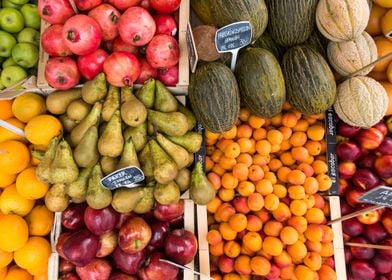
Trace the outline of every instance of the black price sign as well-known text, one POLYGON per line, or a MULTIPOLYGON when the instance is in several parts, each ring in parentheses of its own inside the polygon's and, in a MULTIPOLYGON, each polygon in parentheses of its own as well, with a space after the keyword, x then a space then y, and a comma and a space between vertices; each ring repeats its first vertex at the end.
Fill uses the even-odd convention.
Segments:
POLYGON ((217 30, 215 37, 215 44, 218 52, 221 53, 232 52, 231 70, 234 71, 238 53, 239 49, 240 49, 251 43, 252 37, 252 29, 251 25, 249 21, 242 21, 227 25, 217 30))
POLYGON ((359 201, 372 204, 380 205, 388 207, 392 207, 392 187, 383 186, 379 186, 379 187, 373 189, 367 192, 360 197, 359 196, 359 201))
POLYGON ((105 187, 111 190, 113 190, 122 187, 132 188, 140 185, 142 184, 137 184, 141 182, 145 179, 145 178, 144 174, 141 169, 135 166, 129 166, 131 167, 126 167, 115 171, 111 173, 106 176, 101 180, 101 184, 105 187))
POLYGON ((325 120, 326 124, 326 137, 327 147, 326 152, 328 168, 328 175, 331 179, 332 183, 332 187, 329 190, 329 195, 339 195, 338 178, 337 156, 336 153, 336 126, 335 113, 332 106, 326 112, 325 120))
POLYGON ((197 128, 197 132, 202 136, 202 144, 199 150, 195 154, 195 161, 197 161, 201 163, 203 167, 204 172, 205 170, 205 165, 206 147, 204 134, 205 130, 201 123, 198 122, 196 128, 197 128))

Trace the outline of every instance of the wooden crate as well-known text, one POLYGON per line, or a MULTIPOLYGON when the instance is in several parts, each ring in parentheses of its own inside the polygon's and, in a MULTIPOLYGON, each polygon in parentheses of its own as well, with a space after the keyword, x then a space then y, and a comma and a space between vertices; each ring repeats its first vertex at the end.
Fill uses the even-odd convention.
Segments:
MULTIPOLYGON (((186 39, 187 27, 189 21, 190 13, 190 0, 182 0, 179 10, 178 37, 178 41, 180 50, 179 67, 179 77, 177 85, 174 87, 167 87, 171 92, 175 94, 187 94, 188 90, 189 80, 189 57, 186 39)), ((49 86, 44 75, 45 71, 45 67, 50 56, 41 48, 40 49, 38 66, 37 83, 37 87, 48 93, 55 90, 49 86)), ((41 35, 45 29, 51 25, 43 20, 41 20, 41 35)), ((134 87, 137 88, 141 87, 141 85, 135 84, 134 87)), ((75 7, 72 0, 70 0, 71 4, 75 7)))

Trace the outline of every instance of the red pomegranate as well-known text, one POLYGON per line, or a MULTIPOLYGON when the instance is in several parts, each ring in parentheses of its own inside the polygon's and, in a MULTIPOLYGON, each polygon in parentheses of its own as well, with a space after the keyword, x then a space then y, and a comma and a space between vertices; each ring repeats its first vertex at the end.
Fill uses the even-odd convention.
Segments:
POLYGON ((154 16, 153 16, 156 26, 156 34, 164 34, 168 35, 175 36, 177 32, 177 27, 176 23, 174 19, 171 15, 165 14, 159 14, 154 16))
POLYGON ((172 13, 180 8, 181 0, 150 0, 151 6, 157 11, 161 13, 172 13))
POLYGON ((77 65, 80 72, 83 77, 89 80, 91 80, 98 74, 103 71, 103 64, 106 59, 109 55, 102 49, 98 49, 93 52, 83 56, 79 56, 77 61, 77 65))
POLYGON ((80 77, 77 66, 76 61, 69 57, 51 57, 48 61, 45 68, 45 77, 47 81, 50 86, 57 89, 64 90, 71 88, 78 84, 80 77))
POLYGON ((155 68, 169 68, 177 64, 179 60, 179 56, 180 52, 178 44, 176 40, 171 36, 163 34, 160 34, 155 36, 148 45, 146 51, 146 58, 150 65, 155 68))
POLYGON ((96 7, 101 4, 102 4, 103 0, 74 0, 75 3, 78 9, 82 11, 87 11, 92 9, 96 7))
POLYGON ((157 79, 161 81, 164 85, 169 86, 176 86, 176 85, 178 82, 178 78, 179 78, 178 74, 179 74, 178 64, 176 65, 171 67, 167 69, 158 69, 157 79))
POLYGON ((93 9, 87 15, 91 17, 96 21, 100 27, 102 31, 102 37, 104 41, 112 40, 118 35, 118 31, 117 24, 121 15, 119 11, 111 5, 104 3, 93 9))
POLYGON ((59 24, 54 24, 45 29, 43 33, 42 32, 41 43, 42 47, 46 53, 47 53, 51 56, 65 56, 72 55, 72 51, 68 48, 64 41, 62 37, 62 31, 63 25, 59 24))
POLYGON ((132 45, 127 43, 122 40, 121 36, 117 36, 113 41, 112 46, 112 50, 113 52, 118 51, 126 51, 136 55, 138 54, 138 47, 132 45))
POLYGON ((117 87, 128 86, 132 86, 139 76, 141 71, 141 67, 139 62, 136 56, 128 52, 119 51, 121 52, 114 52, 107 57, 103 65, 103 70, 106 76, 107 81, 112 85, 117 87))
POLYGON ((123 11, 129 8, 129 7, 136 6, 140 3, 141 0, 107 0, 107 2, 114 6, 118 9, 123 11))
POLYGON ((69 18, 75 14, 75 12, 70 4, 71 3, 67 0, 39 0, 38 3, 38 12, 41 18, 51 24, 62 24, 69 18))
POLYGON ((144 82, 151 78, 156 78, 157 76, 157 69, 152 67, 153 66, 149 65, 145 58, 140 58, 139 60, 141 64, 141 72, 136 82, 138 84, 144 84, 144 82))

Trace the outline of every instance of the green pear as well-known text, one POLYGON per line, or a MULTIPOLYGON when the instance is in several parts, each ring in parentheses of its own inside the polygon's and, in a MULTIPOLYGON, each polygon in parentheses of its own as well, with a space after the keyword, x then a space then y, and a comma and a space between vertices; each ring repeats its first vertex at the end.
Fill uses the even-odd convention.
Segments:
POLYGON ((128 213, 134 210, 137 205, 141 200, 143 196, 144 192, 143 192, 141 187, 137 187, 135 188, 120 188, 115 190, 111 204, 114 209, 115 210, 120 213, 128 213))
POLYGON ((140 168, 140 164, 138 159, 137 154, 135 147, 131 138, 129 138, 129 139, 125 141, 124 148, 119 162, 116 169, 119 169, 130 166, 135 166, 140 168))
POLYGON ((180 189, 178 185, 177 185, 175 181, 170 181, 170 182, 166 184, 162 184, 158 183, 155 185, 154 192, 154 197, 157 202, 164 205, 175 203, 179 202, 180 196, 180 189))
POLYGON ((142 198, 141 199, 137 204, 133 210, 133 212, 137 213, 138 214, 143 214, 149 212, 153 207, 155 202, 154 197, 154 186, 148 186, 144 187, 141 187, 142 194, 142 198))
POLYGON ((177 111, 178 106, 178 102, 176 98, 173 95, 160 81, 156 80, 155 98, 154 109, 161 112, 173 112, 177 111))
POLYGON ((106 188, 101 184, 101 180, 103 177, 102 171, 99 163, 93 167, 90 177, 88 181, 88 185, 86 195, 86 201, 89 206, 94 209, 101 209, 106 207, 110 205, 112 200, 112 194, 110 190, 106 188))
POLYGON ((103 108, 102 111, 101 116, 104 121, 108 122, 112 116, 115 112, 117 110, 120 108, 120 89, 111 85, 110 84, 107 96, 103 104, 103 108))
POLYGON ((71 119, 66 115, 68 114, 64 114, 59 117, 59 118, 65 130, 65 131, 69 132, 73 131, 71 130, 76 127, 78 123, 75 121, 71 119))
POLYGON ((203 170, 202 164, 198 161, 197 161, 192 171, 191 178, 190 187, 189 189, 190 197, 196 204, 201 205, 206 205, 215 197, 216 191, 208 180, 203 170))
POLYGON ((173 142, 185 148, 188 152, 193 153, 194 153, 200 150, 202 144, 202 140, 203 140, 202 136, 196 132, 192 131, 188 132, 182 136, 167 136, 168 139, 173 142))
POLYGON ((85 118, 88 114, 90 111, 92 106, 81 99, 78 99, 73 101, 68 105, 66 115, 67 113, 68 118, 77 122, 79 122, 85 118))
POLYGON ((54 212, 61 212, 65 210, 68 207, 69 203, 69 198, 67 194, 66 193, 66 185, 64 184, 53 184, 46 194, 45 197, 45 204, 49 211, 54 212))
POLYGON ((123 135, 124 135, 124 139, 128 139, 131 138, 134 144, 135 148, 137 152, 141 151, 147 143, 147 123, 145 122, 140 125, 136 127, 127 127, 124 132, 123 135))
POLYGON ((92 126, 97 124, 100 118, 100 116, 102 108, 102 104, 98 102, 96 102, 93 106, 90 112, 78 125, 73 128, 70 134, 70 139, 71 143, 69 143, 73 146, 76 146, 80 141, 88 129, 92 126))
POLYGON ((57 146, 55 155, 50 165, 50 183, 55 184, 69 184, 76 180, 79 174, 79 170, 77 165, 74 160, 72 150, 67 141, 62 139, 57 146))
POLYGON ((162 184, 166 184, 173 180, 177 176, 178 170, 177 166, 173 159, 164 151, 158 143, 158 142, 154 140, 150 140, 149 143, 150 148, 150 152, 152 156, 153 161, 154 177, 157 182, 162 184))
POLYGON ((178 111, 182 113, 187 117, 188 125, 188 130, 190 131, 194 129, 196 125, 197 121, 195 116, 193 112, 189 109, 183 105, 179 102, 178 103, 178 111))
POLYGON ((190 188, 191 175, 191 171, 189 169, 185 168, 184 168, 180 170, 179 171, 177 176, 174 180, 177 184, 179 187, 181 192, 183 192, 190 188))
POLYGON ((103 156, 100 161, 101 167, 104 174, 107 175, 115 171, 119 161, 119 158, 117 157, 113 157, 103 156))
POLYGON ((153 168, 153 163, 152 156, 150 152, 150 146, 147 144, 142 150, 139 154, 139 161, 141 164, 141 168, 143 172, 146 177, 150 177, 154 175, 153 168))
POLYGON ((66 112, 68 106, 71 102, 80 98, 81 98, 81 89, 79 88, 71 88, 73 89, 63 90, 58 90, 53 92, 47 96, 46 101, 46 105, 47 109, 50 113, 58 115, 63 114, 66 112))
POLYGON ((155 79, 149 79, 136 93, 137 98, 144 104, 146 108, 150 109, 153 108, 155 99, 155 79))
POLYGON ((105 97, 107 93, 107 87, 105 74, 102 72, 95 76, 94 80, 90 80, 84 83, 81 91, 83 100, 87 103, 92 104, 93 104, 99 101, 105 97))
POLYGON ((107 124, 103 132, 99 138, 98 143, 98 147, 99 153, 103 156, 115 157, 120 156, 123 150, 124 143, 124 139, 122 133, 122 123, 119 110, 117 110, 107 124))
POLYGON ((39 179, 44 182, 49 183, 50 181, 50 167, 53 160, 55 156, 57 147, 60 140, 60 138, 58 137, 54 137, 49 143, 48 147, 45 153, 43 158, 38 165, 36 170, 36 174, 39 179))
POLYGON ((83 168, 80 172, 78 177, 77 180, 68 185, 66 189, 66 192, 68 195, 72 200, 72 202, 76 203, 80 203, 85 202, 88 182, 92 170, 92 166, 87 168, 83 168))
POLYGON ((123 121, 128 125, 134 127, 138 126, 145 122, 147 115, 147 110, 143 103, 134 96, 132 92, 132 88, 128 87, 121 87, 121 116, 123 121))
POLYGON ((185 134, 188 130, 188 123, 187 119, 185 115, 179 112, 173 112, 165 113, 157 111, 152 110, 148 110, 148 119, 153 125, 157 131, 164 133, 171 136, 181 136, 185 134))
POLYGON ((81 140, 75 148, 73 153, 75 161, 79 167, 91 167, 95 165, 98 161, 100 156, 98 150, 97 146, 98 140, 98 130, 96 126, 91 126, 86 132, 81 140))
POLYGON ((179 170, 187 166, 189 161, 188 155, 188 151, 184 148, 183 147, 172 142, 166 138, 163 134, 157 132, 156 137, 157 141, 159 144, 165 151, 175 162, 176 163, 179 170))

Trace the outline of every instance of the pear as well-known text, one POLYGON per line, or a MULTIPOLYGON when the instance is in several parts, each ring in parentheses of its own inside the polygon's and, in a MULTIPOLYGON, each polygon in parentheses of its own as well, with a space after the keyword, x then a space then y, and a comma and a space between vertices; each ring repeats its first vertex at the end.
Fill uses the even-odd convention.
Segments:
POLYGON ((67 141, 63 139, 57 146, 55 155, 50 165, 50 183, 55 184, 69 184, 76 180, 79 174, 79 170, 74 160, 72 150, 67 141))
POLYGON ((46 150, 43 158, 38 165, 36 170, 36 174, 39 179, 40 180, 44 182, 49 183, 50 181, 50 167, 53 160, 55 156, 57 147, 60 140, 60 138, 58 137, 54 137, 49 143, 47 150, 46 150))
POLYGON ((183 192, 190 188, 191 175, 191 171, 189 169, 185 168, 184 168, 180 170, 179 170, 178 174, 174 180, 177 184, 179 187, 181 192, 183 192))
POLYGON ((172 94, 160 81, 156 80, 155 101, 154 105, 154 109, 161 112, 173 112, 177 111, 178 103, 177 99, 172 95, 172 94))
POLYGON ((77 100, 72 101, 67 108, 67 112, 66 113, 69 119, 79 122, 85 118, 88 114, 90 111, 92 106, 81 99, 77 99, 77 100))
POLYGON ((157 111, 152 110, 148 110, 148 119, 153 125, 157 131, 164 133, 171 136, 181 136, 185 134, 188 130, 188 123, 187 119, 185 115, 179 112, 173 112, 165 113, 157 111))
POLYGON ((206 205, 215 197, 216 191, 208 180, 203 170, 202 164, 198 161, 197 161, 192 171, 191 178, 190 187, 189 189, 190 197, 196 204, 201 205, 206 205))
POLYGON ((179 186, 174 182, 176 181, 170 181, 170 182, 166 184, 162 184, 158 183, 155 185, 154 192, 154 197, 157 202, 164 205, 175 203, 179 202, 180 196, 180 190, 179 186))
POLYGON ((88 180, 90 176, 92 170, 92 166, 87 168, 83 168, 80 172, 78 177, 77 180, 68 185, 66 189, 66 192, 68 195, 72 200, 72 202, 77 203, 81 203, 85 201, 86 200, 86 196, 88 180))
POLYGON ((86 103, 93 104, 99 101, 105 97, 107 93, 107 87, 105 74, 102 72, 95 76, 94 80, 90 80, 84 83, 81 90, 83 99, 86 103))
POLYGON ((141 164, 141 168, 143 172, 146 177, 150 177, 154 175, 153 168, 153 162, 152 157, 150 151, 150 146, 147 144, 142 150, 139 154, 139 161, 141 164))
POLYGON ((81 89, 79 88, 71 88, 73 89, 63 90, 58 90, 53 92, 47 96, 46 101, 46 106, 49 112, 53 114, 59 115, 65 113, 69 104, 73 101, 77 99, 81 98, 81 89))
POLYGON ((131 138, 129 138, 129 139, 125 141, 124 148, 119 162, 116 169, 119 169, 130 166, 135 166, 140 168, 140 164, 138 159, 137 154, 135 147, 131 138))
POLYGON ((51 186, 51 187, 48 191, 45 196, 45 204, 49 211, 54 212, 61 212, 65 210, 68 207, 69 203, 69 198, 67 194, 66 193, 66 185, 64 184, 55 184, 51 186))
POLYGON ((195 158, 195 154, 194 153, 190 153, 189 151, 188 156, 188 162, 187 167, 191 166, 193 163, 195 158))
POLYGON ((154 126, 151 121, 147 121, 147 135, 150 136, 154 135, 156 131, 154 127, 154 126))
POLYGON ((140 124, 144 123, 147 117, 147 110, 143 103, 134 96, 132 92, 132 88, 128 87, 121 87, 121 115, 122 119, 127 125, 135 127, 140 125, 140 124))
POLYGON ((163 134, 157 132, 156 137, 157 141, 159 144, 165 151, 175 162, 176 163, 179 170, 187 166, 189 161, 188 155, 188 151, 184 148, 183 147, 172 142, 166 138, 163 134))
POLYGON ((119 161, 119 159, 118 157, 112 158, 114 157, 103 156, 102 158, 101 156, 100 162, 102 170, 105 175, 105 176, 115 171, 119 161))
POLYGON ((138 214, 143 214, 149 212, 153 207, 155 202, 154 197, 154 186, 149 186, 145 187, 142 187, 141 189, 142 193, 142 197, 140 201, 137 204, 133 211, 134 212, 138 214))
POLYGON ((196 125, 197 121, 195 116, 193 112, 179 102, 178 105, 178 111, 182 113, 187 117, 188 125, 188 131, 190 131, 194 129, 196 125))
POLYGON ((150 109, 153 108, 155 99, 155 79, 149 79, 136 93, 137 98, 144 104, 146 108, 150 109))
POLYGON ((137 205, 141 200, 143 196, 144 192, 143 192, 141 187, 138 187, 134 188, 120 188, 116 190, 115 190, 111 204, 114 209, 115 210, 120 213, 128 213, 134 210, 137 205))
POLYGON ((98 143, 98 147, 99 153, 103 156, 115 157, 120 156, 123 150, 124 142, 122 131, 122 123, 119 110, 117 110, 107 124, 103 132, 99 138, 98 143))
POLYGON ((97 124, 100 118, 100 114, 102 109, 102 104, 98 102, 96 102, 93 106, 90 112, 77 126, 73 128, 70 134, 70 139, 71 143, 69 143, 73 146, 76 146, 80 141, 88 129, 92 126, 97 124))
POLYGON ((120 108, 120 89, 111 85, 110 84, 107 96, 104 102, 102 111, 101 116, 104 121, 108 122, 114 113, 114 112, 120 108))
POLYGON ((112 200, 112 194, 110 190, 106 188, 101 184, 101 180, 103 177, 102 171, 99 163, 93 167, 90 177, 88 181, 88 185, 86 195, 86 201, 89 206, 94 209, 101 209, 106 207, 110 205, 112 200))
POLYGON ((180 136, 167 136, 168 139, 173 142, 185 148, 188 152, 193 153, 194 153, 200 150, 202 143, 203 139, 201 135, 196 132, 191 131, 184 134, 186 135, 180 136))
POLYGON ((99 154, 97 146, 98 140, 98 130, 96 126, 91 126, 87 131, 83 137, 74 150, 73 153, 75 161, 79 167, 92 167, 98 162, 99 158, 99 154))
POLYGON ((147 143, 147 124, 145 121, 144 123, 136 127, 127 127, 124 132, 123 134, 125 139, 127 139, 131 138, 134 144, 135 148, 137 152, 141 151, 147 143))
POLYGON ((73 128, 77 126, 78 123, 75 121, 71 119, 66 115, 68 114, 64 114, 59 117, 59 118, 66 132, 71 132, 73 128))
POLYGON ((152 156, 153 162, 153 171, 154 177, 157 182, 162 184, 166 184, 173 180, 177 176, 178 170, 176 163, 171 158, 160 146, 156 140, 150 140, 149 143, 150 148, 150 152, 152 156))

